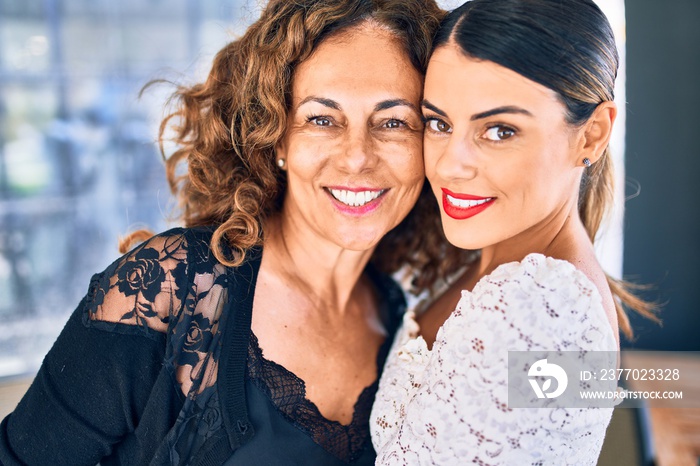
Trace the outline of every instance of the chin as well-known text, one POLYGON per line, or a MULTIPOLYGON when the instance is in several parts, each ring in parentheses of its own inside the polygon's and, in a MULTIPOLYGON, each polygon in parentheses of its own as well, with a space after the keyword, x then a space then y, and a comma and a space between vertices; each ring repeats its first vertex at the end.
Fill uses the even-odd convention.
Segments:
POLYGON ((340 247, 344 249, 361 252, 369 250, 375 247, 383 237, 385 235, 375 232, 367 232, 364 234, 356 230, 345 234, 340 233, 336 238, 334 242, 340 247))
POLYGON ((458 248, 468 250, 479 250, 488 245, 483 240, 479 240, 478 235, 471 235, 466 231, 452 232, 446 229, 445 235, 449 243, 458 248))

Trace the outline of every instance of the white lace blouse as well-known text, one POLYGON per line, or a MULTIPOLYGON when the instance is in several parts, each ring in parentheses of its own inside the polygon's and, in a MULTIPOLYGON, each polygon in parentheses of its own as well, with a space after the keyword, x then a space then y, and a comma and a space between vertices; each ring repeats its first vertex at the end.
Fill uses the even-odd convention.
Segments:
POLYGON ((370 424, 378 465, 455 465, 468 464, 491 465, 595 465, 613 408, 566 409, 538 408, 508 409, 507 352, 536 350, 555 351, 617 351, 617 343, 603 307, 601 297, 593 283, 570 263, 538 254, 530 254, 523 261, 504 264, 478 282, 472 292, 463 291, 457 307, 439 330, 431 351, 419 334, 414 310, 407 312, 386 363, 371 416, 370 424))

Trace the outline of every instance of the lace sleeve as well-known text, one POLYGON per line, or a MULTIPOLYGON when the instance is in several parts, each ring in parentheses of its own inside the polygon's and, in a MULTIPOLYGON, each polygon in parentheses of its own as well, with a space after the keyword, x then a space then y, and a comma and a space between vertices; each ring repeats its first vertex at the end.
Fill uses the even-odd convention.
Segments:
POLYGON ((464 292, 457 308, 439 331, 432 352, 428 350, 421 338, 408 340, 398 347, 386 368, 373 414, 373 439, 378 450, 378 465, 459 464, 466 462, 478 464, 595 465, 613 409, 533 408, 514 409, 508 407, 508 351, 537 351, 616 350, 616 341, 604 311, 599 293, 591 281, 570 263, 538 255, 530 255, 521 263, 505 264, 477 284, 473 292, 464 292))
POLYGON ((182 308, 188 280, 187 261, 187 246, 184 233, 179 230, 173 230, 153 237, 116 261, 103 272, 92 277, 87 297, 87 314, 86 325, 109 330, 129 333, 135 331, 149 335, 154 332, 165 333, 172 317, 182 308))

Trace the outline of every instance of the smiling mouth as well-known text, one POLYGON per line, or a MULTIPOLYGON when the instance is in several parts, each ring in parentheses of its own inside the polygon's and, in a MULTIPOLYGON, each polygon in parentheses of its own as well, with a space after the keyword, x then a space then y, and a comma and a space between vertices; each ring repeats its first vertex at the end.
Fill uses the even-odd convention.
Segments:
POLYGON ((334 198, 341 203, 351 207, 361 207, 376 199, 386 191, 385 189, 377 190, 369 190, 354 192, 354 191, 335 189, 328 188, 328 190, 333 197, 334 198))
POLYGON ((442 192, 442 207, 445 214, 454 219, 459 220, 465 220, 474 216, 482 212, 492 205, 496 202, 496 197, 484 197, 461 193, 455 193, 445 188, 441 188, 442 192))
POLYGON ((446 198, 450 204, 456 207, 463 208, 469 208, 478 206, 494 199, 492 198, 487 198, 475 200, 458 199, 446 193, 446 198))

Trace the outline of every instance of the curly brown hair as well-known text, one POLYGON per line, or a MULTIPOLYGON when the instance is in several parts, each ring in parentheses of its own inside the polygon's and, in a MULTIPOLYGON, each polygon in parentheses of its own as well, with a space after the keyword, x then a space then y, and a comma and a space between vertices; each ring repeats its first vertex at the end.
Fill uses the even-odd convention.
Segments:
MULTIPOLYGON (((265 220, 280 211, 286 184, 284 172, 276 168, 274 148, 284 135, 291 98, 291 82, 296 66, 305 60, 325 38, 369 21, 393 33, 418 71, 424 74, 431 50, 433 36, 444 14, 433 0, 270 0, 259 19, 251 25, 240 39, 231 42, 218 52, 205 82, 177 88, 169 101, 175 108, 161 123, 159 138, 162 153, 166 131, 173 129, 177 149, 166 161, 167 176, 173 193, 178 197, 181 217, 186 226, 214 225, 216 229, 212 239, 212 249, 218 260, 231 267, 240 264, 249 248, 262 242, 265 220), (223 244, 229 245, 231 254, 224 254, 223 244)), ((430 288, 436 279, 447 276, 463 265, 470 253, 449 245, 442 231, 437 204, 426 182, 417 204, 405 219, 382 239, 375 250, 371 261, 381 270, 390 274, 405 266, 412 270, 414 292, 430 288)))

